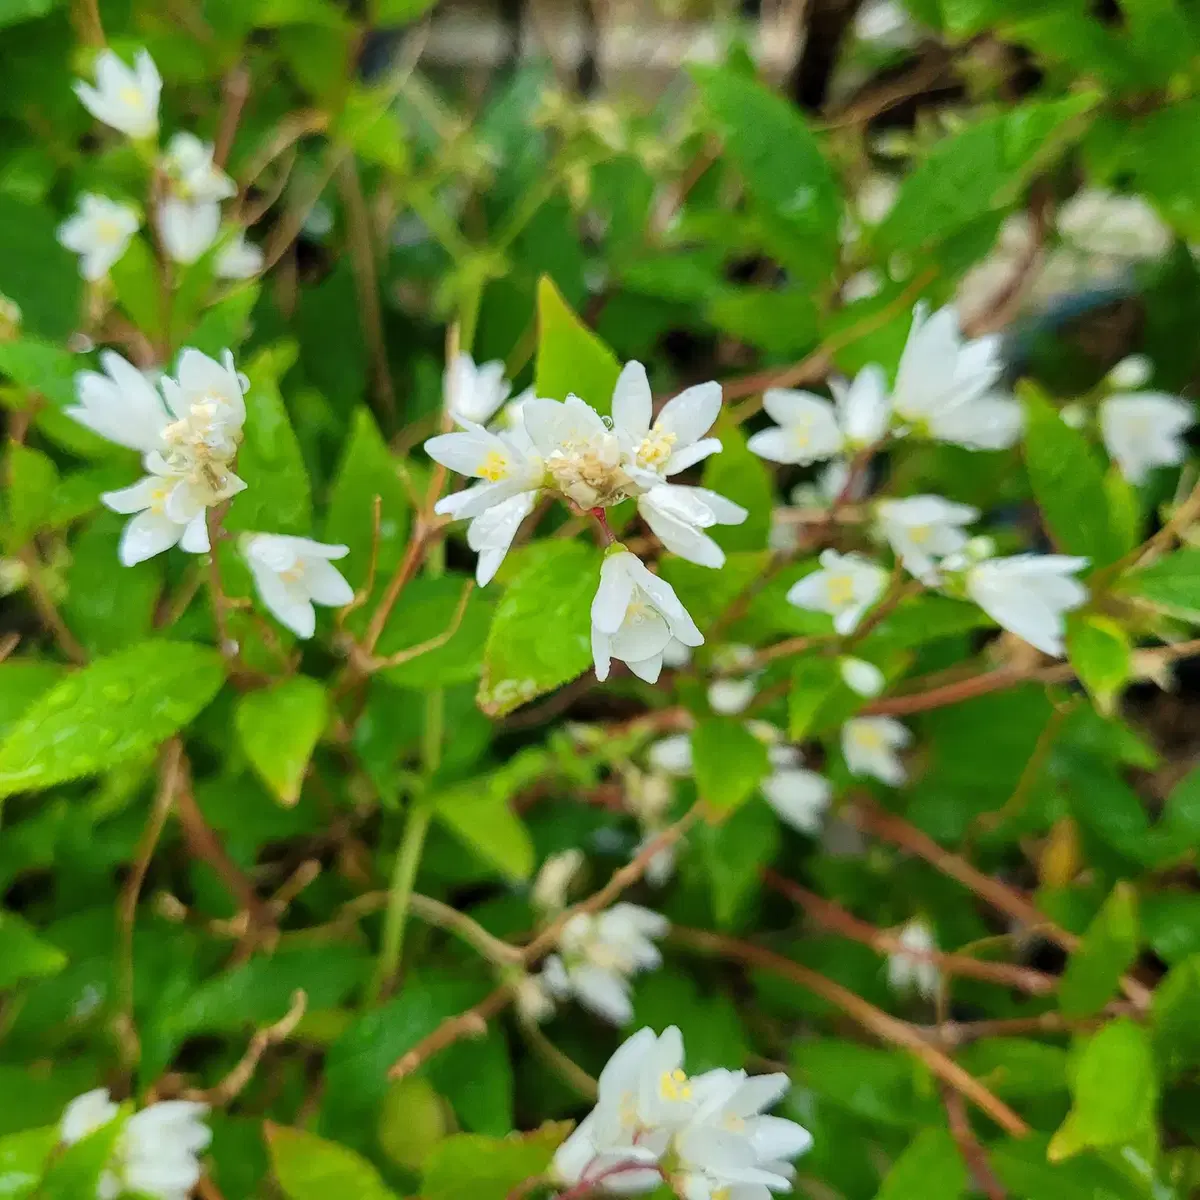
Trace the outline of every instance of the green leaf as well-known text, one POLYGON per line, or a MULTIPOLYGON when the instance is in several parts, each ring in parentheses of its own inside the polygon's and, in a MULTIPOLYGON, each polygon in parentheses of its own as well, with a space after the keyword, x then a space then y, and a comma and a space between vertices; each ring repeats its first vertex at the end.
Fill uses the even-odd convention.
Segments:
POLYGON ((663 1029, 675 1024, 681 1030, 686 1048, 688 1073, 692 1075, 744 1061, 749 1048, 737 1007, 726 992, 712 990, 685 974, 666 971, 656 971, 639 978, 634 991, 634 1027, 648 1026, 654 1029, 663 1029))
POLYGON ((138 328, 153 339, 161 340, 165 334, 169 313, 165 305, 164 292, 160 283, 159 266, 146 236, 137 235, 131 241, 125 252, 110 270, 109 274, 116 291, 118 301, 138 328))
POLYGON ((1030 483, 1049 532, 1059 551, 1089 557, 1091 567, 1103 566, 1116 560, 1129 549, 1119 540, 1109 513, 1103 466, 1081 432, 1069 427, 1034 385, 1022 385, 1027 417, 1027 429, 1024 444, 1030 483))
POLYGON ((0 911, 0 990, 8 988, 23 980, 51 976, 61 971, 67 962, 67 956, 55 946, 39 937, 30 926, 15 914, 0 911))
POLYGON ((307 535, 311 527, 310 485, 301 450, 280 392, 280 381, 296 360, 295 343, 283 342, 259 351, 243 368, 251 383, 245 399, 247 413, 243 443, 237 459, 237 472, 248 486, 231 507, 225 521, 228 528, 235 531, 255 531, 307 535))
POLYGON ((1188 619, 1200 620, 1200 549, 1184 547, 1142 568, 1125 574, 1117 586, 1120 592, 1137 598, 1166 613, 1188 619))
POLYGON ((887 247, 912 253, 944 240, 988 214, 1017 202, 1029 178, 1059 155, 1071 139, 1083 132, 1077 119, 1095 108, 1099 97, 1094 93, 1082 93, 1059 100, 1028 102, 1001 115, 986 118, 939 142, 905 179, 895 203, 879 231, 879 240, 887 247))
POLYGON ((65 1149, 53 1159, 37 1193, 38 1200, 78 1200, 83 1196, 96 1196, 99 1180, 111 1161, 128 1114, 124 1112, 116 1118, 65 1149))
POLYGON ((1016 1037, 999 1037, 986 1039, 964 1046, 956 1058, 965 1069, 1001 1098, 1021 1100, 1066 1091, 1067 1052, 1061 1047, 1016 1037))
POLYGON ((767 747, 747 729, 744 722, 735 718, 713 717, 700 721, 692 736, 695 781, 699 795, 719 814, 728 814, 740 807, 753 793, 770 769, 767 747))
POLYGON ((483 672, 477 697, 480 708, 491 717, 502 716, 525 703, 572 680, 590 667, 592 660, 590 636, 590 607, 598 582, 601 555, 597 548, 578 541, 547 544, 513 579, 496 608, 484 655, 483 672))
POLYGON ((191 721, 217 693, 224 679, 224 666, 219 654, 211 648, 181 642, 151 641, 101 659, 63 679, 36 701, 0 744, 0 798, 19 791, 43 789, 63 781, 102 772, 143 755, 191 721))
POLYGON ((875 1200, 922 1200, 926 1197, 935 1197, 939 1200, 954 1200, 965 1193, 968 1181, 966 1166, 952 1136, 946 1129, 932 1128, 918 1134, 892 1166, 877 1193, 875 1200))
POLYGON ((1142 904, 1142 923, 1146 940, 1158 955, 1170 964, 1179 963, 1192 954, 1200 953, 1200 895, 1166 892, 1146 897, 1142 904))
POLYGON ((307 676, 297 675, 261 690, 247 693, 239 698, 235 712, 235 725, 240 742, 254 770, 281 803, 290 807, 297 802, 309 762, 328 715, 327 695, 323 685, 307 676))
POLYGON ((357 1200, 395 1200, 395 1193, 388 1188, 374 1167, 355 1151, 302 1130, 277 1125, 269 1121, 264 1123, 264 1132, 274 1177, 287 1200, 326 1200, 333 1196, 353 1197, 357 1200))
POLYGON ((799 356, 815 344, 818 333, 818 308, 815 298, 808 292, 785 292, 762 289, 725 289, 713 295, 710 286, 706 318, 717 329, 773 354, 799 356))
POLYGON ((437 0, 378 0, 374 6, 374 21, 381 25, 397 25, 406 24, 416 20, 425 14, 435 4, 437 0))
POLYGON ((0 1138, 0 1200, 22 1200, 33 1195, 35 1189, 41 1180, 48 1160, 59 1141, 59 1131, 56 1125, 12 1133, 0 1138))
MULTIPOLYGON (((0 261, 4 266, 0 291, 22 308, 22 328, 27 334, 57 342, 64 341, 77 326, 82 286, 75 255, 59 245, 56 236, 58 218, 51 205, 27 203, 11 195, 0 195, 0 261)), ((51 11, 59 0, 0 0, 0 27, 51 11)), ((20 52, 17 47, 17 31, 4 35, 10 63, 20 52)), ((10 78, 11 97, 16 100, 20 89, 15 79, 10 78)), ((15 156, 10 142, 5 164, 11 163, 15 156)), ((25 103, 36 102, 25 92, 25 103)))
POLYGON ((80 367, 79 358, 56 346, 32 337, 26 337, 8 342, 0 342, 0 371, 31 392, 44 397, 58 410, 74 405, 76 401, 74 378, 80 367))
POLYGON ((365 584, 374 540, 374 499, 380 497, 380 516, 376 586, 382 589, 400 561, 406 545, 409 523, 409 502, 397 466, 367 408, 357 408, 354 413, 330 496, 323 536, 327 542, 346 544, 350 550, 342 572, 356 589, 365 584))
POLYGON ((207 309, 187 335, 187 345, 200 350, 211 357, 219 357, 224 350, 228 349, 235 353, 249 335, 251 328, 251 314, 259 298, 261 286, 255 282, 245 284, 207 309))
POLYGON ((568 305, 548 275, 539 279, 537 292, 538 342, 535 376, 535 390, 539 397, 563 400, 570 394, 576 394, 603 415, 610 412, 612 395, 621 367, 611 350, 585 326, 568 305))
POLYGON ((842 681, 836 660, 828 656, 800 655, 795 662, 788 694, 789 738, 793 741, 801 741, 809 732, 815 719, 825 704, 838 689, 842 681))
POLYGON ((571 1122, 547 1122, 534 1132, 494 1138, 473 1134, 460 1134, 445 1139, 433 1150, 427 1162, 421 1189, 422 1200, 504 1200, 525 1181, 544 1175, 549 1167, 555 1151, 571 1130, 571 1122))
POLYGON ((1138 948, 1138 928, 1135 891, 1128 883, 1119 883, 1113 890, 1071 957, 1062 979, 1059 994, 1060 1011, 1067 1017, 1089 1016, 1101 1011, 1117 990, 1121 976, 1136 959, 1138 948))
POLYGON ((774 490, 770 474, 762 460, 747 449, 745 437, 727 411, 711 433, 722 441, 723 450, 706 461, 702 477, 703 486, 724 495, 748 510, 748 517, 739 525, 721 525, 705 530, 725 551, 765 550, 767 546, 774 490))
MULTIPOLYGON (((394 90, 389 86, 379 88, 353 87, 346 98, 331 135, 350 145, 361 159, 397 171, 403 169, 407 156, 405 131, 394 106, 394 90)), ((415 0, 414 7, 419 4, 430 5, 434 0, 415 0)), ((400 4, 413 3, 413 0, 400 0, 400 4)))
POLYGON ((1108 1023, 1086 1042, 1075 1072, 1072 1109, 1051 1140, 1047 1154, 1051 1161, 1060 1161, 1071 1157, 1087 1147, 1126 1146, 1152 1127, 1158 1098, 1158 1083, 1147 1031, 1126 1017, 1108 1023))
POLYGON ((391 1162, 411 1170, 420 1170, 431 1151, 447 1134, 452 1126, 446 1103, 427 1079, 419 1076, 407 1076, 392 1082, 387 1093, 377 1129, 378 1142, 391 1162))
POLYGON ((18 550, 26 546, 32 537, 47 520, 53 507, 58 480, 58 474, 53 462, 45 454, 16 442, 10 443, 6 466, 7 502, 5 540, 12 550, 18 550))
POLYGON ((727 154, 739 170, 753 199, 797 248, 793 258, 809 268, 802 275, 809 284, 824 283, 836 262, 841 206, 838 185, 816 139, 797 108, 756 81, 728 68, 692 68, 705 106, 720 131, 727 154))
POLYGON ((1132 670, 1132 657, 1128 637, 1120 625, 1108 618, 1097 614, 1086 614, 1068 619, 1067 649, 1070 663, 1094 700, 1101 713, 1111 716, 1117 699, 1130 677, 1132 670))
POLYGON ((1193 955, 1172 968, 1166 977, 1154 990, 1151 1014, 1154 1040, 1159 1059, 1168 1075, 1176 1076, 1200 1064, 1200 1023, 1195 1018, 1200 1009, 1200 955, 1193 955))
POLYGON ((11 657, 0 663, 0 737, 4 736, 24 715, 26 711, 36 698, 44 693, 61 678, 64 669, 57 664, 29 659, 11 657))
POLYGON ((724 928, 733 928, 742 923, 752 900, 761 890, 760 870, 776 856, 780 842, 779 822, 764 800, 744 805, 718 825, 704 827, 697 837, 709 881, 712 906, 717 923, 724 928))

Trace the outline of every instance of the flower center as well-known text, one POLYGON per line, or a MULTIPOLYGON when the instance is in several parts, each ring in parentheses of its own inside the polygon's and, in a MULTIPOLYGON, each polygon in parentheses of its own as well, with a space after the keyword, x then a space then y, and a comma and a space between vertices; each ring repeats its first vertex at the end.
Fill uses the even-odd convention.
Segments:
POLYGON ((860 727, 854 731, 853 739, 860 749, 871 751, 876 751, 884 748, 884 741, 879 731, 872 727, 860 727))
POLYGON ((810 419, 805 418, 799 423, 795 425, 791 428, 791 433, 792 439, 796 446, 801 449, 807 449, 811 442, 811 433, 812 423, 810 419))
POLYGON ((144 101, 141 90, 134 86, 130 85, 126 85, 118 90, 118 97, 121 102, 131 107, 139 107, 143 105, 144 101))
POLYGON ((908 531, 909 540, 917 545, 922 545, 928 542, 932 534, 932 528, 927 524, 911 526, 908 531))
POLYGON ((482 478, 491 482, 495 482, 506 478, 509 472, 508 461, 502 453, 494 449, 489 451, 477 470, 477 474, 482 478))
POLYGON ((122 231, 118 223, 110 218, 101 218, 96 221, 95 230, 96 238, 101 244, 112 245, 120 241, 122 235, 122 231))
POLYGON ((638 447, 635 458, 638 466, 648 469, 658 470, 665 466, 672 453, 677 437, 675 433, 652 430, 638 447))
POLYGON ((659 1082, 660 1097, 666 1100, 677 1101, 689 1100, 692 1095, 692 1089, 685 1073, 679 1067, 671 1071, 662 1073, 659 1082))
POLYGON ((828 600, 831 605, 839 608, 848 605, 853 601, 855 594, 855 588, 853 578, 846 574, 831 574, 827 579, 825 584, 828 600))
POLYGON ((619 443, 610 433, 584 442, 566 442, 547 458, 546 468, 559 491, 581 508, 589 508, 614 504, 628 496, 632 481, 621 464, 619 443))

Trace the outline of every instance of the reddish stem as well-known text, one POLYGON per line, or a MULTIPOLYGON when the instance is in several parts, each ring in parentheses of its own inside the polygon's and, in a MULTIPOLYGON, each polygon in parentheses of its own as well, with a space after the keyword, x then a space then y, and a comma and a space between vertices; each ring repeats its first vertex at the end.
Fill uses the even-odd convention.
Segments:
POLYGON ((609 526, 604 508, 598 506, 590 509, 590 514, 597 522, 603 534, 605 546, 611 545, 617 540, 609 526))

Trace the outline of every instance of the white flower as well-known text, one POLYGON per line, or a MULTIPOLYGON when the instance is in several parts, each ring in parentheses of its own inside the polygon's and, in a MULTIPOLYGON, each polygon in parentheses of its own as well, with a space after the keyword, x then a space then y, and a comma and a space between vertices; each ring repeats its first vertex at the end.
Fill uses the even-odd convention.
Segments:
POLYGON ((245 279, 254 277, 262 270, 265 258, 263 250, 246 239, 244 230, 238 230, 234 235, 218 252, 214 262, 214 270, 219 279, 245 279))
POLYGON ((774 462, 805 465, 874 443, 882 437, 887 428, 889 412, 886 378, 880 366, 870 365, 861 370, 851 384, 837 378, 830 381, 834 402, 810 392, 786 389, 768 389, 763 396, 764 408, 778 426, 752 435, 747 444, 753 453, 774 462))
POLYGON ((761 790, 769 805, 784 822, 800 832, 812 836, 820 834, 823 817, 831 801, 832 789, 828 781, 819 774, 799 766, 800 756, 792 747, 776 746, 769 750, 773 771, 761 782, 761 790))
POLYGON ((539 977, 524 975, 516 985, 514 1001, 519 1017, 528 1024, 540 1024, 552 1017, 556 1008, 555 1001, 539 977))
POLYGON ((82 278, 92 281, 102 278, 123 255, 141 224, 140 218, 133 208, 92 193, 85 193, 80 196, 76 212, 58 227, 57 240, 64 248, 80 255, 79 267, 82 278))
POLYGON ((904 725, 888 716, 854 718, 846 722, 841 729, 841 746, 848 769, 856 776, 870 776, 892 786, 900 786, 907 780, 907 774, 897 751, 908 745, 911 740, 911 733, 904 725))
POLYGON ((961 550, 969 539, 961 527, 978 519, 980 511, 970 506, 954 503, 934 495, 919 495, 898 499, 883 499, 876 504, 876 512, 881 532, 904 567, 916 578, 927 583, 937 582, 937 560, 961 550))
POLYGON ((964 579, 966 594, 996 623, 1049 655, 1060 657, 1064 654, 1064 613, 1077 609, 1087 601, 1088 589, 1072 575, 1089 564, 1086 558, 1055 555, 1023 554, 1004 558, 987 559, 968 568, 964 579))
POLYGON ((861 697, 875 697, 881 693, 885 685, 885 677, 878 667, 867 661, 853 656, 844 656, 838 659, 839 671, 845 685, 861 697))
POLYGON ((214 147, 189 132, 181 131, 172 136, 162 160, 162 166, 173 193, 181 199, 196 202, 225 200, 237 194, 237 187, 233 180, 213 162, 214 147))
POLYGON ((170 258, 177 263, 188 264, 196 262, 213 244, 220 227, 220 206, 214 201, 191 201, 175 198, 167 198, 157 208, 157 226, 164 246, 170 258))
POLYGON ((253 576, 258 594, 271 613, 285 626, 301 638, 311 638, 315 630, 315 604, 341 608, 354 598, 354 590, 329 560, 343 558, 349 551, 346 545, 328 545, 307 538, 256 532, 242 538, 241 549, 253 576))
POLYGON ((853 27, 854 33, 857 38, 882 50, 903 49, 915 44, 919 35, 917 27, 903 6, 895 0, 868 0, 857 11, 853 27))
POLYGON ((538 495, 537 490, 518 493, 489 508, 472 519, 467 529, 467 545, 477 553, 476 580, 480 587, 486 586, 495 575, 509 550, 522 522, 534 509, 538 495))
MULTIPOLYGON (((203 503, 195 510, 193 490, 177 476, 169 474, 151 474, 131 486, 101 494, 101 502, 113 512, 134 515, 124 527, 118 549, 119 561, 125 566, 133 566, 177 545, 191 553, 207 553, 210 547, 206 524, 206 509, 203 503)), ((246 486, 239 478, 228 472, 224 496, 232 495, 246 486)))
POLYGON ((647 760, 654 769, 673 775, 682 776, 689 775, 693 768, 691 737, 686 733, 680 733, 659 740, 651 745, 647 754, 647 760))
POLYGON ((447 413, 460 425, 486 425, 508 398, 512 385, 504 376, 504 363, 497 360, 477 365, 469 354, 462 352, 447 364, 443 381, 443 398, 447 413))
POLYGON ((157 133, 161 78, 151 57, 144 49, 138 51, 132 71, 112 50, 105 49, 98 56, 95 63, 96 81, 95 87, 79 80, 74 83, 73 90, 90 113, 104 123, 135 139, 149 138, 157 133))
POLYGON ((898 370, 891 403, 897 416, 938 440, 960 443, 970 448, 997 449, 1011 445, 1019 435, 1022 423, 1021 407, 1011 398, 993 393, 1004 369, 1000 336, 994 335, 963 341, 955 308, 949 305, 929 316, 925 304, 917 304, 898 370))
POLYGON ((840 297, 844 304, 849 304, 874 297, 882 291, 885 280, 883 275, 876 269, 863 269, 850 276, 843 284, 840 290, 840 297))
POLYGON ((682 471, 721 449, 720 440, 704 436, 716 420, 721 406, 720 384, 709 382, 687 388, 666 403, 652 424, 652 395, 645 369, 639 362, 631 361, 624 366, 615 387, 612 400, 613 425, 627 458, 626 469, 639 488, 650 488, 667 477, 682 471))
POLYGON ((16 337, 19 332, 23 317, 23 313, 18 303, 0 292, 0 340, 16 337))
POLYGON ((1099 413, 1101 434, 1110 457, 1115 460, 1123 476, 1133 484, 1142 484, 1154 467, 1177 465, 1183 461, 1188 451, 1181 435, 1195 422, 1192 405, 1181 398, 1160 392, 1113 394, 1101 402, 1099 413))
POLYGON ((747 509, 708 489, 667 483, 658 483, 637 498, 638 513, 666 549, 698 565, 719 568, 725 563, 725 552, 703 530, 718 524, 741 524, 749 514, 747 509))
POLYGON ((903 992, 915 989, 923 997, 932 1001, 936 996, 940 981, 940 973, 936 963, 924 956, 937 951, 937 943, 932 929, 920 918, 913 918, 900 929, 899 940, 911 954, 898 951, 889 956, 887 971, 889 985, 893 990, 903 992))
POLYGON ((570 396, 563 402, 533 397, 521 406, 525 430, 544 467, 548 483, 581 509, 612 505, 640 490, 626 470, 625 456, 618 436, 591 407, 577 397, 570 396))
POLYGON ((568 889, 584 862, 584 856, 579 849, 569 849, 552 855, 545 860, 533 885, 532 894, 533 904, 542 909, 552 911, 562 909, 565 905, 568 889))
POLYGON ((670 1026, 660 1037, 648 1028, 640 1030, 619 1047, 599 1075, 596 1106, 554 1154, 552 1173, 556 1182, 570 1186, 593 1181, 606 1192, 625 1195, 651 1191, 662 1182, 662 1174, 656 1164, 668 1148, 673 1134, 684 1126, 694 1111, 691 1082, 682 1070, 683 1046, 679 1029, 670 1026))
POLYGON ((59 1124, 60 1140, 66 1145, 73 1145, 113 1120, 118 1114, 119 1106, 111 1100, 108 1089, 98 1087, 71 1100, 65 1108, 59 1124))
POLYGON ((790 1191, 794 1169, 789 1161, 811 1149, 812 1137, 803 1127, 792 1121, 762 1114, 786 1094, 791 1082, 784 1073, 750 1077, 744 1071, 717 1069, 694 1078, 691 1084, 697 1111, 675 1139, 680 1171, 672 1181, 677 1193, 687 1200, 767 1200, 772 1191, 790 1191))
POLYGON ((723 715, 735 715, 742 712, 750 705, 758 691, 757 680, 753 677, 738 679, 725 678, 714 681, 707 690, 707 701, 714 712, 723 715))
POLYGON ((601 913, 575 913, 565 924, 558 938, 558 953, 547 958, 542 977, 543 983, 551 994, 561 999, 573 996, 585 1007, 615 1025, 625 1025, 633 1016, 629 980, 634 974, 661 966, 661 955, 652 939, 664 937, 670 925, 660 914, 636 905, 619 903, 601 913))
POLYGON ((676 669, 686 667, 691 660, 691 648, 676 639, 672 638, 663 652, 663 664, 669 668, 676 669))
POLYGON ((787 593, 787 600, 799 608, 829 613, 834 617, 834 629, 843 636, 853 632, 867 611, 883 593, 888 580, 888 571, 857 553, 842 554, 828 548, 820 556, 820 569, 807 575, 792 586, 787 593))
POLYGON ((458 518, 477 517, 488 509, 525 492, 535 492, 542 486, 545 470, 542 460, 523 433, 493 433, 479 425, 466 423, 463 431, 440 435, 425 441, 424 450, 435 461, 460 474, 476 477, 484 482, 443 498, 435 507, 436 512, 458 518))
POLYGON ((672 637, 690 646, 702 645, 704 639, 669 584, 652 574, 635 555, 623 549, 608 552, 602 565, 599 585, 591 607, 592 645, 596 676, 599 681, 607 679, 612 657, 624 661, 637 676, 651 683, 656 682, 661 670, 663 653, 672 637))
POLYGON ((106 350, 99 355, 105 374, 88 371, 78 372, 75 377, 77 404, 64 410, 67 415, 109 441, 144 453, 166 448, 161 434, 169 420, 166 407, 155 387, 139 370, 114 351, 106 350))
POLYGON ((1151 206, 1139 196, 1119 195, 1103 189, 1087 189, 1074 195, 1059 211, 1056 223, 1059 233, 1077 249, 1089 254, 1133 261, 1152 261, 1163 257, 1171 248, 1172 234, 1151 206))
MULTIPOLYGON (((211 1132, 202 1120, 209 1106, 189 1101, 163 1101, 135 1113, 124 1124, 110 1160, 100 1178, 96 1192, 97 1200, 111 1200, 130 1191, 157 1200, 187 1200, 201 1177, 198 1156, 211 1142, 211 1132)), ((70 1146, 115 1119, 119 1110, 105 1089, 96 1089, 69 1102, 60 1123, 60 1139, 70 1146)))
POLYGON ((1144 387, 1149 381, 1153 373, 1153 364, 1146 355, 1131 355, 1123 358, 1109 371, 1105 378, 1105 382, 1119 391, 1131 391, 1144 387))

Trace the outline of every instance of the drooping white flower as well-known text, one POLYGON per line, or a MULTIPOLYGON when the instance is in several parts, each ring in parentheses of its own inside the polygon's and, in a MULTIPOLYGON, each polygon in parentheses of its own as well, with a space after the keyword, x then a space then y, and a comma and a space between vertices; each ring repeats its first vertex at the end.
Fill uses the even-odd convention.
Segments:
POLYGON ((607 679, 612 657, 624 661, 637 676, 651 683, 656 682, 661 670, 663 653, 672 637, 690 646, 702 645, 704 638, 668 583, 652 574, 636 556, 622 548, 608 553, 602 565, 599 585, 591 607, 592 645, 596 676, 601 681, 607 679))
POLYGON ((844 724, 841 731, 841 746, 848 769, 856 776, 871 776, 891 786, 900 786, 907 780, 907 774, 898 752, 911 742, 911 732, 897 720, 885 716, 870 716, 851 719, 844 724))
POLYGON ((443 382, 443 400, 447 413, 462 426, 486 425, 505 402, 511 391, 511 382, 504 377, 504 363, 498 360, 477 365, 469 354, 461 352, 446 365, 443 382))
POLYGON ((626 459, 626 470, 639 489, 652 488, 667 477, 682 471, 721 449, 720 439, 704 437, 716 420, 721 406, 720 384, 710 382, 689 387, 667 402, 651 424, 654 402, 645 369, 639 362, 631 361, 622 370, 613 393, 612 412, 614 431, 620 440, 626 459))
POLYGON ((903 926, 899 933, 899 940, 909 953, 897 951, 889 956, 887 969, 888 983, 893 990, 900 992, 915 990, 928 1001, 936 997, 940 982, 940 972, 936 963, 925 957, 938 949, 934 930, 920 917, 912 919, 903 926))
POLYGON ((672 775, 685 776, 690 774, 693 768, 691 737, 686 732, 659 739, 650 746, 647 757, 650 765, 656 769, 672 775))
POLYGON ((877 666, 860 658, 848 656, 838 658, 839 671, 844 683, 859 696, 868 698, 878 696, 885 686, 885 677, 877 666))
POLYGON ((166 448, 161 434, 169 420, 167 409, 157 390, 138 369, 114 351, 106 350, 99 355, 104 374, 88 371, 79 372, 75 377, 77 404, 64 410, 67 415, 109 441, 144 453, 166 448))
POLYGON ((85 193, 80 196, 76 212, 58 227, 57 240, 66 249, 78 254, 80 274, 85 280, 94 281, 104 277, 125 252, 141 224, 141 219, 133 208, 93 193, 85 193))
POLYGON ((843 636, 853 632, 867 611, 883 593, 888 580, 888 571, 858 553, 841 554, 828 548, 820 555, 820 569, 802 578, 789 589, 786 599, 792 604, 800 608, 828 613, 833 616, 835 630, 843 636))
POLYGON ((172 136, 161 163, 172 193, 180 199, 192 202, 218 202, 236 195, 237 187, 233 180, 214 163, 214 147, 187 131, 180 131, 172 136))
POLYGON ((507 554, 522 523, 535 507, 538 495, 537 490, 519 493, 487 509, 472 519, 467 529, 467 545, 477 553, 476 580, 480 587, 486 586, 495 575, 507 554))
POLYGON ((600 1189, 617 1195, 629 1195, 654 1190, 664 1179, 657 1164, 670 1145, 673 1135, 685 1125, 695 1109, 691 1082, 683 1071, 683 1043, 678 1028, 671 1026, 660 1036, 647 1028, 638 1031, 615 1051, 598 1078, 596 1106, 556 1151, 552 1166, 553 1181, 570 1187, 591 1181, 600 1189))
POLYGON ((619 903, 600 913, 576 913, 570 917, 559 935, 557 953, 547 957, 541 978, 549 992, 561 1000, 573 995, 584 1007, 616 1025, 626 1024, 633 1016, 629 981, 635 974, 661 966, 661 955, 653 939, 664 937, 669 927, 667 920, 658 913, 633 904, 619 903))
POLYGON ((843 434, 845 447, 854 450, 873 445, 885 435, 890 417, 890 401, 886 376, 881 367, 871 364, 861 369, 851 382, 832 376, 828 384, 834 396, 838 420, 843 434))
POLYGON ((1101 402, 1099 412, 1101 433, 1107 450, 1125 478, 1133 484, 1142 484, 1155 467, 1179 465, 1188 451, 1181 435, 1196 422, 1192 405, 1179 397, 1159 392, 1138 392, 1112 394, 1101 402))
POLYGON ((783 1073, 753 1077, 740 1070, 715 1069, 693 1079, 692 1088, 697 1110, 675 1140, 679 1164, 672 1182, 678 1194, 690 1200, 766 1200, 772 1192, 790 1191, 794 1170, 790 1161, 811 1149, 813 1139, 807 1130, 791 1120, 764 1115, 788 1090, 791 1080, 783 1073))
POLYGON ((158 126, 158 112, 162 81, 154 62, 145 49, 139 50, 132 70, 111 50, 105 49, 97 57, 95 64, 95 86, 78 80, 72 85, 75 94, 94 117, 132 138, 141 139, 155 136, 158 126))
POLYGON ((1048 655, 1060 657, 1064 654, 1065 613, 1081 607, 1088 599, 1088 589, 1073 574, 1088 565, 1088 558, 1055 555, 1024 554, 1010 557, 986 559, 967 568, 964 581, 967 596, 1001 627, 1017 635, 1048 655))
POLYGON ((1059 210, 1056 222, 1059 233, 1075 248, 1089 254, 1132 262, 1157 260, 1170 250, 1172 234, 1153 208, 1139 196, 1118 194, 1102 189, 1085 189, 1072 197, 1059 210))
POLYGON ((698 565, 719 568, 725 563, 725 552, 704 530, 719 524, 741 524, 748 515, 748 510, 709 489, 659 482, 637 498, 638 513, 666 549, 698 565))
POLYGON ((311 638, 315 630, 315 604, 331 607, 343 607, 354 598, 354 590, 330 561, 346 556, 348 546, 324 544, 307 538, 265 533, 244 535, 241 541, 242 553, 250 569, 259 595, 268 610, 285 626, 301 638, 311 638))
POLYGON ((1153 373, 1153 364, 1146 355, 1130 355, 1123 358, 1106 374, 1105 383, 1121 392, 1132 391, 1142 388, 1148 383, 1153 373))
POLYGON ((531 895, 533 902, 538 908, 549 911, 557 911, 565 907, 568 889, 585 861, 581 850, 573 848, 550 855, 543 864, 535 880, 531 895))
POLYGON ((947 306, 930 315, 924 303, 916 305, 910 332, 903 351, 892 395, 893 410, 900 419, 935 439, 979 449, 999 449, 1014 443, 1022 427, 1021 409, 1014 399, 994 392, 1004 371, 1000 337, 996 334, 965 341, 960 331, 958 314, 953 306, 947 306))
MULTIPOLYGON (((200 1178, 201 1170, 198 1156, 209 1144, 212 1134, 203 1121, 209 1106, 199 1103, 179 1100, 157 1102, 132 1115, 121 1130, 111 1158, 101 1176, 95 1193, 98 1200, 111 1200, 130 1191, 157 1200, 187 1200, 200 1178)), ((97 1089, 75 1098, 67 1107, 59 1124, 62 1143, 72 1145, 115 1119, 119 1110, 106 1089, 97 1089)))
POLYGON ((904 567, 921 582, 934 583, 937 579, 937 563, 942 557, 959 552, 969 539, 962 527, 979 519, 980 511, 970 506, 951 502, 935 495, 919 495, 896 499, 883 499, 876 504, 876 512, 881 532, 904 567))
POLYGON ((172 261, 187 265, 195 262, 213 245, 220 227, 220 207, 215 201, 191 201, 169 197, 158 206, 156 217, 158 230, 164 247, 172 261))
POLYGON ((784 822, 800 832, 812 836, 819 836, 824 816, 832 796, 831 784, 824 777, 801 766, 802 758, 795 748, 783 745, 773 745, 768 750, 772 771, 761 783, 761 790, 769 805, 784 822))
POLYGON ((238 230, 234 235, 218 252, 214 261, 214 271, 219 279, 245 279, 252 278, 261 272, 265 259, 263 249, 246 239, 245 230, 238 230))
POLYGON ((435 512, 458 518, 475 518, 490 508, 525 492, 536 492, 542 485, 546 468, 526 436, 520 433, 493 433, 479 425, 467 423, 462 431, 435 436, 424 443, 425 452, 435 461, 460 474, 481 479, 482 483, 444 497, 435 507, 435 512))

